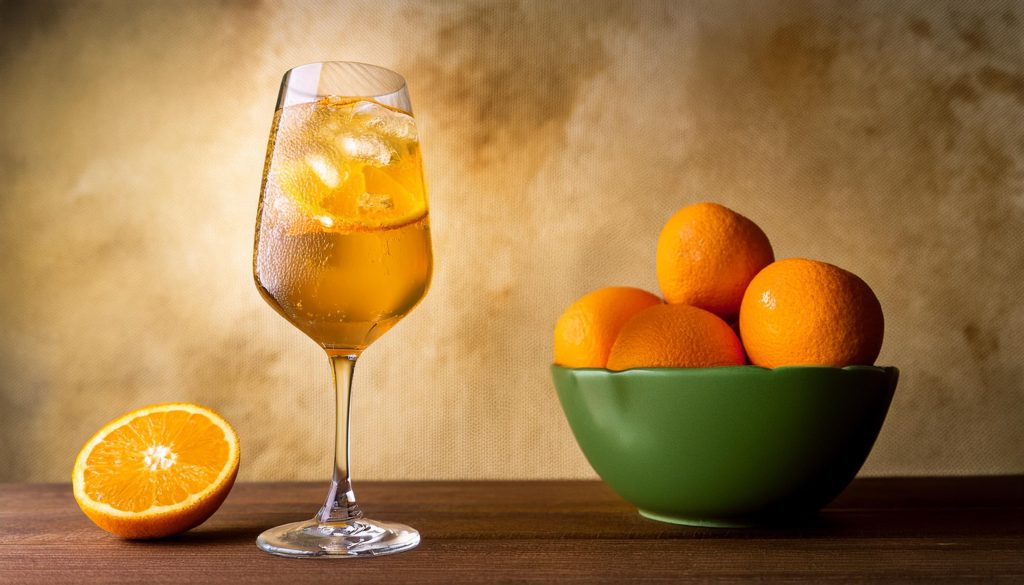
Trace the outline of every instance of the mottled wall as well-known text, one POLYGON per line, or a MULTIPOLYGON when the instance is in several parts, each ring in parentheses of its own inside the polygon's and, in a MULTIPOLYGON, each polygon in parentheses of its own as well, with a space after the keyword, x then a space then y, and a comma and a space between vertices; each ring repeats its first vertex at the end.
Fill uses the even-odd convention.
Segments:
POLYGON ((564 306, 589 289, 614 283, 656 288, 653 262, 657 231, 673 210, 694 200, 715 199, 757 220, 770 236, 779 257, 808 256, 839 264, 865 277, 883 302, 888 328, 880 362, 900 365, 905 376, 865 474, 1024 473, 1024 287, 1024 4, 1009 2, 536 2, 0 2, 0 480, 65 480, 77 449, 99 425, 128 409, 156 401, 191 400, 217 408, 239 428, 243 446, 242 479, 326 478, 331 434, 327 363, 318 348, 265 306, 251 282, 251 242, 264 150, 280 76, 292 65, 324 59, 367 61, 405 73, 420 121, 431 191, 437 272, 426 302, 364 355, 356 378, 354 467, 360 478, 527 478, 592 476, 561 415, 547 372, 552 324, 564 306))

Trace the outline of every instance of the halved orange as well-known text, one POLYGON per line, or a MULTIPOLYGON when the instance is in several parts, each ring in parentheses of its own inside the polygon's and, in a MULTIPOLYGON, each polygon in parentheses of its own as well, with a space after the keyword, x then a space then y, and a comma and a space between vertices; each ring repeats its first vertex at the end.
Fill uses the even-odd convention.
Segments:
POLYGON ((235 431, 219 414, 200 406, 187 403, 167 403, 148 406, 128 413, 107 424, 88 441, 78 454, 72 476, 74 497, 85 514, 101 528, 121 537, 137 539, 165 537, 185 531, 201 524, 218 509, 233 485, 239 464, 239 443, 235 431))

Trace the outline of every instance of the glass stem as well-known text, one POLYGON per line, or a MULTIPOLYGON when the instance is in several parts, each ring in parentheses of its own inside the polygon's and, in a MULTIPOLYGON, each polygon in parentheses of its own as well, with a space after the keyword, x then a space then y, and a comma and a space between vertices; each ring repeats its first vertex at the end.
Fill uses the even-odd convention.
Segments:
POLYGON ((329 357, 332 369, 332 377, 335 388, 336 403, 335 414, 336 418, 334 468, 330 490, 324 505, 317 515, 317 520, 322 523, 342 523, 362 517, 362 513, 357 505, 350 477, 349 443, 350 435, 349 429, 352 380, 355 364, 358 354, 337 354, 329 353, 329 357))

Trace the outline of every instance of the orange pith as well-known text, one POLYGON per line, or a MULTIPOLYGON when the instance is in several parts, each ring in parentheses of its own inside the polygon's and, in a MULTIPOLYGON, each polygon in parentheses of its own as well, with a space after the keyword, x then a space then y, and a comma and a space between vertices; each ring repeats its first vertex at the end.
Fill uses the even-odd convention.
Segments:
POLYGON ((153 538, 171 535, 199 525, 215 511, 230 490, 237 472, 239 457, 238 439, 230 425, 214 412, 196 405, 179 403, 154 405, 131 412, 104 426, 79 452, 72 477, 75 498, 85 514, 103 529, 127 538, 153 538))
POLYGON ((753 221, 723 206, 712 203, 699 203, 680 209, 670 218, 661 231, 657 246, 656 272, 660 287, 667 302, 691 305, 707 310, 727 320, 734 318, 738 313, 743 293, 751 279, 765 266, 774 260, 773 250, 766 235, 753 221))
POLYGON ((884 319, 880 303, 870 287, 856 275, 830 264, 812 260, 794 258, 775 262, 764 269, 752 280, 743 298, 740 315, 741 336, 752 364, 770 367, 789 365, 822 365, 827 366, 872 365, 878 355, 883 339, 884 319))
POLYGON ((664 367, 707 367, 744 364, 743 350, 739 340, 728 324, 710 312, 692 306, 675 304, 652 306, 638 313, 625 324, 611 350, 606 367, 611 370, 621 370, 643 367, 649 368, 664 367))

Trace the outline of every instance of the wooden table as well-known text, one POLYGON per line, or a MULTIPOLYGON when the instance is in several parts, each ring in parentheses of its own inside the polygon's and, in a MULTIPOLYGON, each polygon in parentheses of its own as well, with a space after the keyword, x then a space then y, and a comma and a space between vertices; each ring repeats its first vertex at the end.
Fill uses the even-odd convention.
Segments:
POLYGON ((165 541, 124 542, 95 528, 78 510, 68 485, 0 484, 0 583, 247 583, 676 582, 688 579, 740 582, 754 579, 803 582, 996 581, 1024 583, 1024 476, 1002 477, 887 479, 859 479, 811 525, 784 529, 712 529, 675 526, 644 519, 599 482, 363 482, 357 486, 364 509, 376 518, 399 520, 420 529, 424 541, 414 551, 387 557, 345 560, 283 559, 262 552, 254 546, 255 536, 266 527, 311 516, 326 488, 321 483, 265 483, 237 485, 223 506, 204 526, 165 541))

